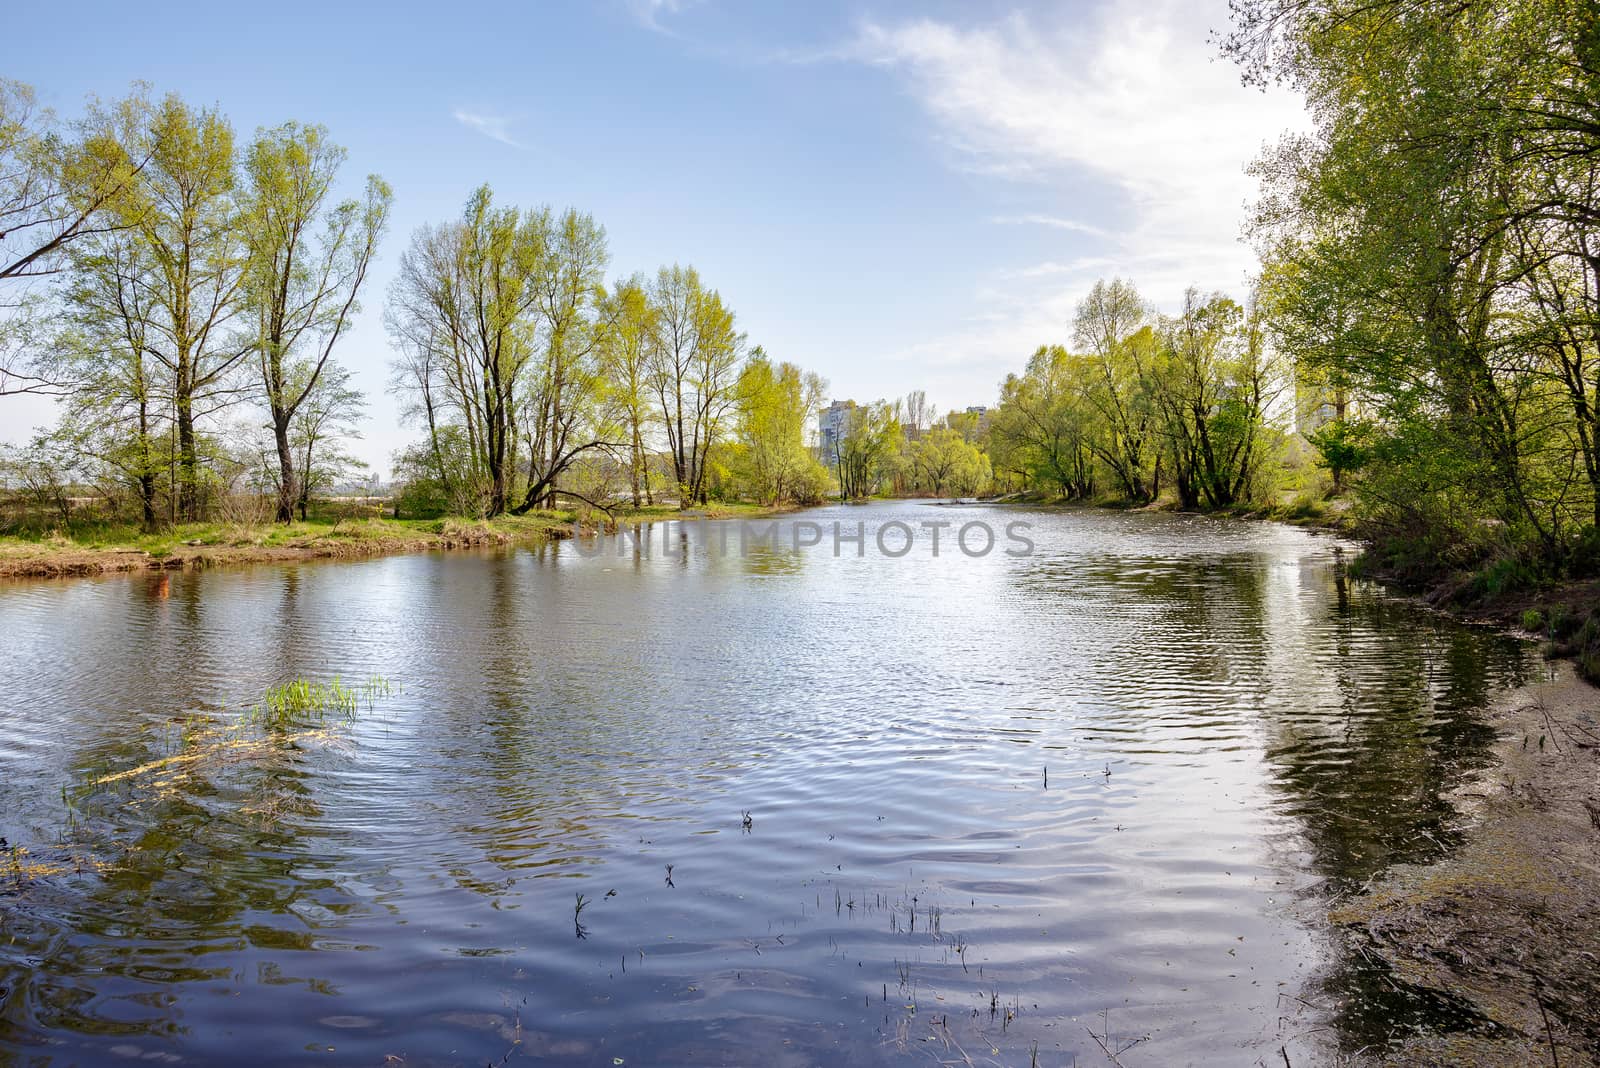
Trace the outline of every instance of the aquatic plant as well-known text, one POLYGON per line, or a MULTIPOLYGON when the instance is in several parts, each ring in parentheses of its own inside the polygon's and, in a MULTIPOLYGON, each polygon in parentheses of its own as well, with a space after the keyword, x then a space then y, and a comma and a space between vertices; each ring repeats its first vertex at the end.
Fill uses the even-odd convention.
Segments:
POLYGON ((363 705, 369 710, 375 707, 377 699, 391 695, 396 687, 382 676, 372 675, 364 683, 347 687, 338 676, 327 682, 317 682, 301 677, 267 688, 261 703, 252 710, 252 718, 270 726, 286 726, 312 718, 325 718, 330 712, 353 718, 363 705))
MULTIPOLYGON (((336 678, 329 682, 314 682, 300 678, 268 688, 261 702, 239 717, 195 714, 176 723, 177 735, 157 744, 149 758, 128 768, 88 767, 73 788, 62 787, 62 801, 73 821, 87 817, 86 803, 106 788, 117 784, 134 792, 121 795, 127 803, 173 796, 189 788, 194 779, 243 765, 262 766, 279 761, 312 744, 332 746, 347 744, 336 723, 326 722, 331 712, 349 721, 363 708, 374 708, 378 699, 396 692, 399 686, 377 675, 353 687, 336 678)), ((260 790, 242 806, 241 811, 268 824, 304 806, 303 800, 260 790)))

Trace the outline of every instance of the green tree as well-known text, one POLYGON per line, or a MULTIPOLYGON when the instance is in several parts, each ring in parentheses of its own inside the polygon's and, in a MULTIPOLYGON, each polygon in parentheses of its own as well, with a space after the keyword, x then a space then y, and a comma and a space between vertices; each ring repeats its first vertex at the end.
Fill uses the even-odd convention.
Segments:
POLYGON ((39 337, 48 320, 42 295, 27 284, 62 270, 74 245, 127 226, 127 214, 115 210, 147 161, 148 141, 134 135, 149 106, 141 93, 109 106, 94 104, 77 122, 65 123, 39 104, 31 86, 0 77, 0 394, 27 392, 69 392, 69 385, 51 376, 51 339, 39 337))
POLYGON ((185 520, 201 519, 204 491, 197 421, 238 399, 231 379, 255 342, 238 328, 248 256, 235 198, 237 162, 232 128, 218 111, 192 108, 170 95, 152 109, 137 135, 141 145, 128 155, 149 157, 128 193, 115 202, 116 224, 127 228, 140 244, 138 285, 149 294, 143 344, 169 377, 177 441, 177 513, 185 520))
POLYGON ((876 493, 892 462, 898 455, 904 439, 903 431, 891 405, 883 400, 866 405, 850 405, 840 432, 834 444, 833 464, 839 485, 841 500, 847 501, 869 497, 876 493))
POLYGON ((331 489, 365 471, 367 464, 348 451, 346 444, 361 437, 360 422, 366 408, 365 395, 354 386, 351 371, 335 363, 329 363, 316 384, 297 408, 292 421, 290 440, 296 454, 299 473, 297 505, 301 520, 307 518, 310 499, 317 491, 331 489))
POLYGON ((1597 276, 1590 235, 1596 214, 1595 158, 1600 158, 1600 71, 1592 11, 1560 0, 1458 4, 1388 0, 1242 0, 1225 47, 1252 80, 1282 79, 1305 92, 1318 125, 1309 137, 1289 139, 1257 165, 1264 189, 1253 233, 1270 262, 1272 332, 1311 375, 1361 398, 1374 440, 1359 490, 1377 526, 1432 546, 1417 555, 1461 560, 1460 552, 1525 547, 1551 561, 1561 561, 1580 526, 1600 522, 1600 459, 1595 452, 1597 276))
POLYGON ((945 496, 948 489, 960 494, 975 494, 988 482, 990 463, 978 447, 966 440, 961 432, 947 425, 934 427, 919 438, 910 451, 919 486, 936 496, 945 496))
POLYGON ((805 445, 805 430, 820 408, 827 385, 816 374, 808 374, 792 363, 774 364, 758 346, 740 372, 737 388, 738 403, 735 438, 740 450, 737 465, 740 480, 754 499, 770 505, 782 499, 810 504, 820 481, 817 462, 805 445))
POLYGON ((1084 401, 1082 387, 1091 371, 1085 360, 1072 357, 1062 345, 1041 346, 1030 359, 1023 375, 1009 375, 1002 385, 1000 402, 991 424, 991 455, 1002 456, 1032 486, 1048 489, 1071 501, 1091 497, 1096 491, 1095 460, 1088 443, 1097 412, 1084 401))
POLYGON ((1161 415, 1165 447, 1181 506, 1223 508, 1248 499, 1253 493, 1267 450, 1268 410, 1281 390, 1281 379, 1267 355, 1257 316, 1219 292, 1204 298, 1193 286, 1186 293, 1182 312, 1161 322, 1161 353, 1152 370, 1152 392, 1161 415))
POLYGON ((303 481, 309 489, 309 469, 297 471, 291 433, 297 412, 318 387, 336 345, 349 328, 361 288, 387 222, 392 195, 387 183, 369 176, 363 200, 331 201, 345 150, 331 142, 324 128, 291 123, 260 133, 245 158, 240 224, 249 242, 245 294, 255 333, 255 353, 278 459, 276 519, 288 523, 298 502, 304 515, 303 481))
POLYGON ((655 418, 649 402, 648 383, 652 339, 656 329, 655 314, 643 276, 638 274, 617 282, 600 299, 600 355, 602 376, 626 438, 628 481, 633 507, 638 508, 642 501, 653 503, 649 479, 649 453, 645 444, 655 418))
POLYGON ((172 429, 173 385, 171 377, 150 346, 156 314, 155 290, 145 284, 153 267, 146 247, 135 235, 114 231, 84 240, 72 247, 70 275, 65 302, 67 329, 55 346, 49 378, 71 384, 63 416, 65 438, 121 474, 138 499, 143 527, 153 529, 159 521, 158 499, 167 465, 162 442, 172 429))
POLYGON ((652 341, 649 380, 660 410, 681 508, 707 501, 707 458, 726 430, 726 420, 734 404, 737 375, 746 339, 736 328, 734 316, 717 291, 706 289, 694 267, 661 267, 650 291, 656 329, 652 341))
POLYGON ((524 431, 528 453, 528 479, 523 501, 515 510, 520 513, 543 504, 553 506, 560 478, 586 452, 614 446, 603 437, 599 411, 603 398, 600 340, 604 329, 596 317, 608 255, 605 231, 591 216, 569 208, 558 217, 545 208, 534 216, 542 252, 534 282, 538 322, 533 326, 543 340, 537 364, 530 368, 524 391, 524 431))
POLYGON ((1082 382, 1082 398, 1096 411, 1095 432, 1084 440, 1088 448, 1108 467, 1130 501, 1151 501, 1160 493, 1152 444, 1154 413, 1149 397, 1147 365, 1153 354, 1153 340, 1149 327, 1150 312, 1132 284, 1121 279, 1097 281, 1076 311, 1073 336, 1093 372, 1082 382))
MULTIPOLYGON (((402 258, 385 313, 392 338, 405 355, 400 371, 415 377, 415 388, 428 398, 429 419, 456 422, 467 449, 456 454, 465 464, 450 475, 462 486, 455 499, 473 501, 472 509, 492 517, 506 511, 512 497, 519 386, 538 352, 532 323, 540 297, 538 283, 546 251, 537 216, 495 206, 488 185, 470 195, 463 216, 455 223, 419 228, 402 258)), ((441 472, 449 454, 436 430, 431 436, 441 472)))

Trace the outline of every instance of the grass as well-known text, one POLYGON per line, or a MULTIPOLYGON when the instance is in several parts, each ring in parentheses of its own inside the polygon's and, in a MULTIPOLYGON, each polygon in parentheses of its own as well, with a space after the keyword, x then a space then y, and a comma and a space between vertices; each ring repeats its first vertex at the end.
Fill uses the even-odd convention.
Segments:
POLYGON ((237 716, 196 716, 183 721, 176 737, 162 743, 157 754, 133 766, 116 770, 100 768, 86 772, 76 791, 63 790, 63 799, 74 811, 101 789, 120 783, 137 789, 142 797, 170 797, 194 776, 242 764, 263 764, 315 742, 337 744, 340 740, 338 725, 326 723, 331 714, 352 721, 362 709, 372 710, 380 699, 398 692, 398 685, 376 674, 356 686, 345 685, 337 678, 323 683, 299 677, 267 688, 260 703, 237 716))
MULTIPOLYGON (((77 518, 65 525, 34 520, 0 525, 0 577, 44 576, 275 560, 365 556, 502 544, 534 544, 569 535, 576 522, 590 528, 602 514, 560 510, 484 519, 461 517, 396 519, 370 512, 361 516, 326 515, 286 524, 190 523, 146 532, 136 524, 77 518)), ((620 522, 660 520, 688 516, 717 519, 766 515, 783 510, 742 503, 716 503, 706 508, 681 511, 671 504, 615 509, 614 516, 620 522)))
POLYGON ((490 545, 539 543, 569 533, 573 519, 570 513, 546 512, 487 520, 444 518, 396 520, 388 517, 318 518, 286 524, 193 523, 149 532, 132 525, 75 522, 66 530, 24 530, 0 535, 0 576, 44 576, 280 560, 355 557, 490 545))
POLYGON ((409 539, 469 531, 495 532, 511 535, 548 531, 550 527, 572 521, 571 513, 560 512, 482 520, 452 518, 396 519, 375 516, 362 518, 317 518, 285 524, 187 523, 148 532, 133 524, 75 521, 67 528, 20 528, 0 535, 0 547, 44 550, 133 551, 161 555, 186 547, 297 547, 326 538, 349 542, 394 539, 409 539))
POLYGON ((362 706, 373 710, 379 698, 390 696, 395 690, 394 684, 382 677, 375 675, 355 687, 345 685, 337 676, 327 683, 298 678, 268 688, 261 703, 252 710, 252 719, 270 726, 279 727, 295 725, 311 719, 324 719, 332 712, 353 719, 362 706))

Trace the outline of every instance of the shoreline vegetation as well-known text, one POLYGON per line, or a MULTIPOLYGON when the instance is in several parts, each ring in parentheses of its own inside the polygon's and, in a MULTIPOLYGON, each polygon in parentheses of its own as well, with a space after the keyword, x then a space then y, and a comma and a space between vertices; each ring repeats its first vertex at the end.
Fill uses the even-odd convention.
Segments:
POLYGON ((456 518, 396 519, 375 514, 356 517, 316 517, 291 523, 194 523, 147 533, 135 526, 90 524, 69 535, 54 530, 33 537, 0 534, 0 579, 63 578, 148 570, 168 571, 222 566, 365 558, 421 552, 538 544, 570 537, 575 525, 586 532, 609 525, 675 519, 763 518, 788 512, 788 506, 767 507, 740 503, 721 503, 686 511, 670 505, 615 508, 610 518, 588 510, 549 510, 484 519, 456 518))

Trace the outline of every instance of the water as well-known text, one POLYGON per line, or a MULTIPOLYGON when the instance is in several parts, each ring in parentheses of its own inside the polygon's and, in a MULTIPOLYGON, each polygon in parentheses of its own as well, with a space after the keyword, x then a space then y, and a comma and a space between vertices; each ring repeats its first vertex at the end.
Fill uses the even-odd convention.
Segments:
POLYGON ((6 585, 0 599, 0 833, 54 873, 0 876, 0 1060, 20 1063, 695 1064, 1108 1063, 1101 1042, 1129 1064, 1276 1064, 1283 1045, 1299 1066, 1383 1040, 1398 1027, 1448 1024, 1448 1008, 1411 997, 1325 929, 1322 904, 1398 861, 1425 860, 1452 846, 1455 814, 1438 796, 1487 759, 1486 704, 1534 669, 1518 644, 1429 616, 1341 575, 1348 545, 1297 529, 1203 518, 889 504, 813 511, 805 519, 867 523, 869 552, 692 546, 690 552, 582 556, 571 542, 527 550, 6 585), (285 742, 244 726, 221 737, 252 742, 127 779, 96 781, 216 738, 196 722, 232 722, 273 683, 294 676, 392 679, 401 690, 315 736, 285 742), (900 560, 870 549, 875 526, 894 520, 1031 521, 1034 556, 930 554, 925 538, 900 560))

